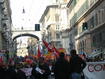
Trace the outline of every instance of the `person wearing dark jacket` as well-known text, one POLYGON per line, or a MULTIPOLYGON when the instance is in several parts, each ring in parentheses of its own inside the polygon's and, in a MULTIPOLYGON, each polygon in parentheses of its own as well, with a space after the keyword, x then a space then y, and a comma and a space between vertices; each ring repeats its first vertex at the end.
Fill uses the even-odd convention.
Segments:
POLYGON ((16 74, 16 79, 27 79, 25 72, 22 71, 23 66, 24 68, 23 64, 19 63, 18 65, 17 63, 16 69, 17 73, 16 74))
POLYGON ((67 60, 65 58, 65 54, 62 52, 61 52, 58 59, 57 60, 54 65, 53 71, 54 70, 55 79, 69 79, 69 64, 67 60))
POLYGON ((16 79, 27 79, 26 75, 25 74, 22 70, 18 69, 16 76, 16 79))
POLYGON ((7 70, 6 68, 6 70, 5 79, 16 79, 16 74, 15 67, 11 65, 9 65, 7 70))
POLYGON ((70 55, 71 53, 70 62, 70 70, 71 74, 70 72, 72 79, 81 79, 81 73, 83 73, 83 70, 86 66, 86 62, 80 57, 76 54, 76 50, 74 48, 72 51, 71 49, 70 55))
POLYGON ((7 79, 5 78, 6 72, 6 71, 4 67, 0 65, 0 79, 7 79))

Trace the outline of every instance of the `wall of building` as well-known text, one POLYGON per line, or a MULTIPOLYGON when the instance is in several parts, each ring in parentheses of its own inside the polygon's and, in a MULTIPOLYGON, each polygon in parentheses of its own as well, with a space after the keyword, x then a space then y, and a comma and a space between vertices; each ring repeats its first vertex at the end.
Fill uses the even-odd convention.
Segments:
MULTIPOLYGON (((74 19, 74 22, 72 18, 74 17, 72 15, 71 22, 71 26, 73 26, 73 25, 77 27, 77 35, 75 37, 76 45, 75 45, 78 51, 79 52, 83 51, 89 54, 93 52, 93 51, 97 49, 101 49, 104 50, 102 49, 104 45, 103 43, 102 45, 102 41, 99 39, 103 37, 104 34, 104 30, 101 29, 105 29, 101 27, 103 27, 105 22, 104 22, 105 20, 104 19, 105 13, 104 15, 105 11, 104 7, 105 1, 103 0, 99 1, 97 0, 93 0, 89 1, 91 0, 85 0, 88 1, 88 6, 86 10, 86 7, 80 17, 76 17, 76 19, 74 19), (87 22, 85 23, 87 23, 87 29, 83 29, 83 23, 87 22), (94 43, 96 43, 94 46, 93 43, 94 39, 95 41, 94 43), (97 39, 94 38, 96 37, 97 39), (100 37, 101 35, 102 37, 100 37), (96 29, 98 30, 95 30, 96 29)), ((81 7, 77 12, 77 14, 79 10, 80 12, 82 8, 83 10, 83 7, 81 7)), ((83 4, 79 4, 82 6, 84 5, 84 2, 83 4)), ((103 42, 104 42, 104 38, 103 38, 103 42)), ((76 16, 78 15, 73 15, 76 16)))
POLYGON ((11 57, 10 55, 11 58, 13 53, 14 55, 15 48, 14 50, 13 45, 14 47, 12 37, 11 26, 12 22, 11 15, 10 0, 0 0, 0 50, 8 50, 11 54, 10 53, 11 57))
POLYGON ((59 23, 59 15, 60 17, 59 12, 58 5, 49 5, 51 6, 47 6, 47 8, 45 10, 43 15, 41 19, 42 26, 46 25, 45 26, 44 29, 45 27, 45 31, 43 31, 43 36, 44 34, 43 38, 44 36, 45 40, 47 40, 47 42, 53 42, 57 48, 58 47, 61 46, 61 39, 59 38, 58 40, 58 35, 60 30, 59 23))
MULTIPOLYGON (((94 50, 100 48, 100 49, 104 48, 104 30, 105 16, 105 5, 104 7, 105 1, 103 0, 83 0, 81 3, 81 0, 69 0, 69 3, 67 5, 67 21, 66 23, 66 18, 64 18, 64 16, 66 17, 66 9, 63 5, 59 3, 59 8, 58 10, 57 8, 55 9, 50 7, 44 17, 42 24, 44 24, 47 28, 47 35, 46 35, 50 43, 51 39, 53 41, 57 41, 57 33, 59 30, 57 30, 58 26, 60 27, 60 30, 62 33, 62 37, 61 35, 62 41, 62 46, 65 47, 67 46, 68 51, 69 51, 74 48, 76 48, 78 52, 78 53, 83 51, 89 54, 94 50), (83 25, 84 23, 87 24, 87 28, 83 28, 83 25), (69 29, 69 32, 63 30, 69 29), (68 38, 64 38, 68 35, 68 32, 69 34, 68 38), (66 43, 68 40, 69 44, 67 45, 66 43), (95 36, 98 36, 98 38, 96 39, 93 39, 97 37, 95 36), (101 41, 99 43, 99 40, 103 40, 101 41), (95 43, 96 44, 94 46, 93 43, 95 43), (95 40, 95 42, 93 41, 95 40), (100 27, 102 28, 99 28, 100 27), (103 37, 100 37, 101 36, 103 37)), ((57 1, 59 2, 59 0, 57 1)))

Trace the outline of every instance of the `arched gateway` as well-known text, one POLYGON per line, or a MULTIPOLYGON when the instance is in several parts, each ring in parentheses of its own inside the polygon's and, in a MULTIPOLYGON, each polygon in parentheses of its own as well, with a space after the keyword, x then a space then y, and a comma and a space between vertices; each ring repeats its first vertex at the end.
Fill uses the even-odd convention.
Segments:
POLYGON ((14 40, 19 37, 28 36, 34 37, 35 38, 39 41, 41 41, 42 36, 41 38, 41 32, 40 31, 30 30, 12 30, 13 35, 12 36, 13 41, 14 40))

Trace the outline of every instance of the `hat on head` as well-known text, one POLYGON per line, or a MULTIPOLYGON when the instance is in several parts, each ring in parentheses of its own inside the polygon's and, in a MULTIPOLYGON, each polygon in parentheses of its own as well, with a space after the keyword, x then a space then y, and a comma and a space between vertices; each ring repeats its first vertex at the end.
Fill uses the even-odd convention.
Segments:
POLYGON ((59 56, 63 58, 65 55, 62 51, 59 55, 59 56))

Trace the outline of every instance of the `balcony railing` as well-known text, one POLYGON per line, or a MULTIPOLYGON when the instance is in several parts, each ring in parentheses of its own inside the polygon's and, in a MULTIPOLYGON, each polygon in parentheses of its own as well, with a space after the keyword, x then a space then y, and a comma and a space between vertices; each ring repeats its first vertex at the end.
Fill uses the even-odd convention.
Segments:
POLYGON ((88 30, 86 30, 82 32, 76 36, 75 35, 75 39, 77 39, 84 35, 85 34, 89 34, 91 32, 88 30))
POLYGON ((80 20, 82 17, 83 16, 87 13, 88 13, 88 12, 91 8, 95 6, 95 4, 97 4, 99 0, 86 0, 86 1, 77 12, 78 13, 74 13, 76 14, 71 18, 70 23, 71 26, 74 26, 76 22, 80 20), (93 3, 88 3, 91 2, 93 3), (91 5, 90 6, 90 4, 91 4, 91 5))

